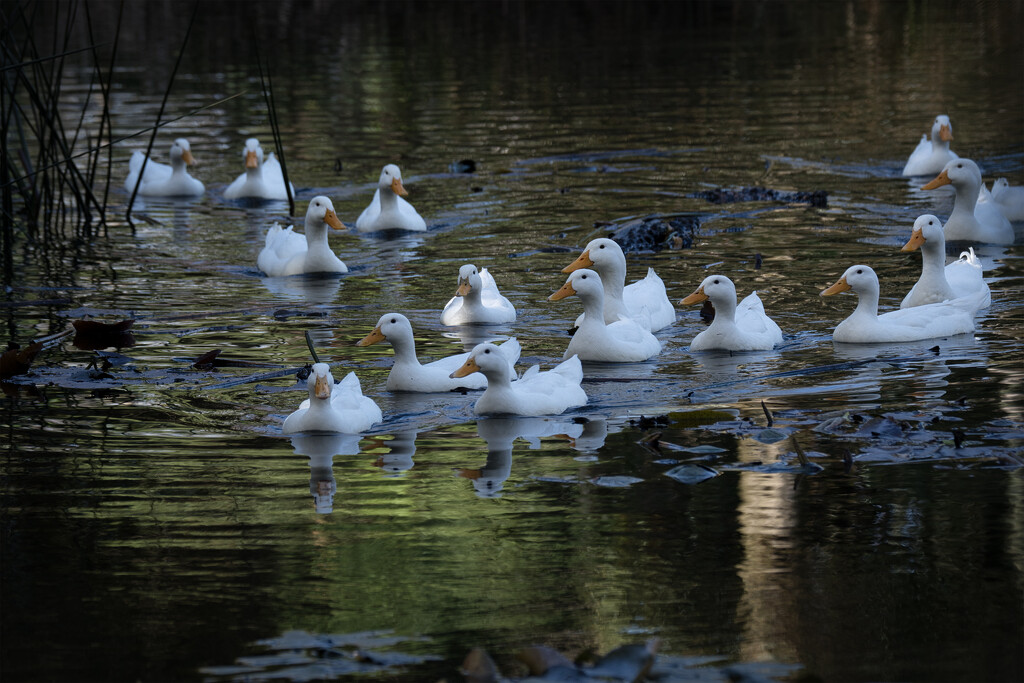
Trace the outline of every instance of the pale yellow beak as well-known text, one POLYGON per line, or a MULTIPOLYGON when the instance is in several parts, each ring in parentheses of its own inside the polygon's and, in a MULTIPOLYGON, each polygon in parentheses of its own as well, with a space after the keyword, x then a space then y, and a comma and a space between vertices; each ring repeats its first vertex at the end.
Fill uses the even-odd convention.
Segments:
POLYGON ((847 283, 845 276, 841 278, 834 284, 819 294, 822 296, 829 296, 850 290, 853 288, 847 283))
POLYGON ((314 387, 315 397, 322 400, 329 398, 331 393, 330 388, 331 390, 330 384, 326 376, 318 376, 315 381, 314 387))
POLYGON ((576 294, 576 292, 568 280, 561 288, 548 297, 550 301, 557 301, 576 294))
POLYGON ((562 269, 561 273, 569 273, 582 268, 591 268, 595 263, 589 258, 589 250, 582 253, 574 262, 562 269))
POLYGON ((249 150, 246 154, 246 161, 245 165, 247 169, 256 169, 258 165, 257 155, 255 150, 249 150))
POLYGON ((709 298, 703 291, 703 284, 697 290, 680 301, 680 305, 690 305, 703 302, 709 298))
POLYGON ((451 378, 461 378, 473 373, 481 371, 474 358, 470 357, 464 364, 450 375, 451 378))
POLYGON ((324 220, 325 223, 336 230, 344 230, 346 229, 343 223, 338 218, 333 210, 328 209, 325 215, 324 220))
POLYGON ((945 169, 936 177, 920 189, 925 190, 932 190, 944 185, 951 184, 951 181, 945 169))
POLYGON ((408 196, 408 193, 405 189, 402 183, 401 179, 396 177, 392 181, 391 185, 391 189, 396 195, 401 196, 408 196))
POLYGON ((911 237, 907 243, 901 249, 902 252, 909 252, 917 250, 922 245, 926 242, 926 238, 923 236, 923 232, 919 229, 915 229, 913 232, 911 237))
POLYGON ((948 125, 942 125, 940 128, 940 140, 947 142, 954 140, 950 128, 948 125))
POLYGON ((368 346, 386 340, 386 336, 381 331, 379 327, 376 327, 372 332, 356 343, 357 346, 362 347, 368 346))
POLYGON ((458 287, 455 295, 461 297, 465 297, 471 291, 471 287, 468 278, 460 278, 458 282, 458 287))
POLYGON ((185 163, 190 166, 195 164, 195 161, 190 151, 191 150, 183 150, 182 154, 182 158, 185 163))

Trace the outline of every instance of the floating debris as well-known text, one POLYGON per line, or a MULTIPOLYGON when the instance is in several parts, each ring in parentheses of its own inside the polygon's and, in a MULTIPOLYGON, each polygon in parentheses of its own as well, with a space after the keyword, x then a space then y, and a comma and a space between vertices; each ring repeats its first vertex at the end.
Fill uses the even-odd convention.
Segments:
POLYGON ((135 339, 130 330, 135 323, 135 319, 128 319, 113 323, 104 323, 97 321, 80 319, 72 321, 72 325, 75 331, 75 335, 72 341, 73 346, 82 350, 102 350, 108 348, 129 348, 135 345, 135 339))
POLYGON ((620 245, 625 253, 648 252, 656 252, 666 249, 684 249, 691 248, 698 234, 701 221, 699 215, 682 215, 670 217, 653 216, 632 220, 614 229, 608 236, 620 245))
POLYGON ((802 191, 792 192, 782 191, 761 187, 747 187, 736 189, 717 188, 712 190, 700 191, 687 195, 691 197, 704 199, 715 204, 720 204, 744 202, 769 201, 791 203, 807 203, 814 207, 823 208, 827 207, 828 201, 828 192, 823 190, 808 192, 802 191))
POLYGON ((22 348, 18 344, 10 342, 6 351, 0 357, 0 380, 26 373, 32 362, 44 346, 41 342, 36 342, 22 348))
POLYGON ((685 484, 698 484, 709 479, 717 477, 721 473, 713 468, 698 464, 683 464, 669 470, 663 474, 685 484))

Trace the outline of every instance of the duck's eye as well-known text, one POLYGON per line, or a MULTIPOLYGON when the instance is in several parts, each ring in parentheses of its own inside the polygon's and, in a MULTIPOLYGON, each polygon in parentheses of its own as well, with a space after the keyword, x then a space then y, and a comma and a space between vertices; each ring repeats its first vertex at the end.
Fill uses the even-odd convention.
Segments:
POLYGON ((393 324, 397 323, 397 319, 395 318, 393 318, 389 321, 393 324))
POLYGON ((490 349, 485 349, 484 352, 485 354, 489 354, 490 353, 490 349))
POLYGON ((598 246, 601 249, 605 249, 606 247, 606 245, 602 244, 598 246))
POLYGON ((862 274, 863 271, 860 269, 859 269, 855 272, 858 274, 862 274))
POLYGON ((718 279, 714 279, 716 280, 713 280, 712 284, 719 284, 719 280, 718 279))
POLYGON ((581 275, 581 279, 587 279, 587 275, 583 274, 585 275, 581 275))

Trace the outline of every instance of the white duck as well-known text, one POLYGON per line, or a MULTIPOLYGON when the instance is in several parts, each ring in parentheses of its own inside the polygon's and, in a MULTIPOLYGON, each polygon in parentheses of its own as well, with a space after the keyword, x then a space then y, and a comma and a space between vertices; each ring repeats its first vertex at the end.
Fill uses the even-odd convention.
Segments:
POLYGON ((562 273, 569 273, 582 268, 588 268, 599 273, 604 289, 604 319, 609 325, 624 316, 633 318, 652 331, 657 331, 674 323, 676 318, 675 310, 668 298, 664 283, 651 267, 645 278, 625 287, 626 269, 626 259, 619 244, 608 238, 598 238, 589 242, 581 255, 571 264, 563 269, 562 273))
POLYGON ((647 360, 661 351, 660 341, 647 329, 632 318, 623 317, 610 324, 606 324, 604 314, 604 293, 601 278, 595 271, 583 268, 572 272, 563 286, 548 298, 554 302, 574 294, 581 298, 584 308, 584 313, 563 357, 579 356, 580 360, 614 362, 637 362, 647 360))
POLYGON ((949 143, 953 139, 950 119, 945 115, 940 115, 935 118, 931 129, 930 138, 923 135, 921 140, 909 158, 902 172, 902 176, 927 176, 939 173, 949 161, 959 157, 949 149, 949 143))
MULTIPOLYGON (((264 161, 264 153, 257 138, 250 138, 246 140, 243 152, 246 171, 233 181, 224 192, 224 198, 229 199, 246 198, 251 197, 272 200, 287 200, 288 196, 280 163, 272 151, 264 161)), ((291 195, 295 196, 294 186, 289 183, 291 195)))
POLYGON ((921 188, 925 190, 931 190, 944 185, 952 184, 956 192, 953 209, 944 226, 945 237, 947 241, 960 240, 1002 245, 1012 244, 1014 240, 1014 230, 1008 219, 989 202, 984 204, 982 211, 977 211, 979 194, 982 184, 981 172, 975 162, 969 159, 957 159, 949 162, 938 176, 921 188))
POLYGON ((679 302, 684 305, 697 304, 709 299, 714 307, 715 315, 711 325, 695 337, 690 346, 690 351, 722 350, 731 351, 754 351, 769 350, 782 341, 783 337, 779 326, 765 314, 763 305, 756 292, 752 292, 737 306, 737 296, 734 284, 729 278, 722 275, 712 275, 705 278, 697 290, 679 302))
MULTIPOLYGON (((357 346, 364 347, 386 340, 391 342, 396 359, 387 379, 386 389, 390 391, 429 392, 443 392, 458 389, 481 389, 487 386, 487 379, 480 374, 452 378, 451 373, 464 364, 470 353, 462 353, 424 364, 417 359, 412 326, 406 316, 398 313, 387 313, 380 318, 374 330, 358 342, 357 346)), ((509 378, 513 380, 516 376, 513 367, 519 358, 522 349, 516 338, 512 336, 499 347, 508 365, 509 378)))
POLYGON ((885 343, 913 341, 973 332, 974 328, 973 316, 963 309, 948 302, 930 304, 878 314, 879 284, 873 268, 863 265, 850 266, 835 284, 820 293, 824 297, 851 290, 859 296, 857 309, 836 327, 833 333, 833 341, 856 343, 885 343))
POLYGON ((383 419, 381 410, 372 399, 363 395, 359 381, 354 372, 350 372, 340 383, 336 384, 327 363, 315 363, 307 379, 309 398, 302 402, 297 410, 287 417, 282 428, 283 433, 288 434, 300 432, 334 432, 352 434, 362 432, 383 419))
POLYGON ((454 297, 448 301, 441 314, 440 322, 448 326, 473 323, 503 323, 516 321, 516 312, 514 306, 499 291, 494 279, 486 268, 478 270, 473 264, 467 264, 460 267, 457 290, 454 297))
POLYGON ((998 205, 1008 220, 1015 222, 1024 221, 1024 187, 1016 186, 1010 186, 1006 178, 1000 178, 993 182, 991 193, 993 199, 998 205))
MULTIPOLYGON (((162 164, 150 159, 145 164, 145 171, 142 181, 139 185, 138 194, 149 196, 160 196, 169 197, 202 195, 205 189, 203 183, 188 173, 187 166, 195 163, 188 140, 184 138, 178 138, 170 145, 170 165, 162 164)), ((141 151, 135 151, 129 161, 129 172, 124 186, 129 193, 133 191, 146 157, 141 151)))
POLYGON ((473 407, 477 415, 506 414, 532 416, 561 413, 570 408, 585 405, 588 399, 581 385, 583 374, 580 360, 574 356, 549 370, 541 372, 538 365, 531 366, 517 381, 509 381, 510 365, 499 347, 489 343, 476 345, 464 364, 452 373, 453 378, 467 377, 481 372, 487 381, 486 390, 473 407))
POLYGON ((945 265, 945 239, 940 220, 931 214, 921 216, 915 221, 912 236, 902 249, 903 253, 920 249, 922 256, 922 273, 920 278, 903 300, 900 307, 907 308, 945 301, 955 301, 972 314, 979 309, 988 307, 992 301, 988 284, 984 281, 982 267, 972 248, 957 260, 945 265))
POLYGON ((329 249, 327 226, 344 231, 344 226, 335 214, 331 200, 325 196, 317 196, 310 201, 305 218, 305 235, 295 233, 291 225, 285 228, 275 223, 268 231, 265 240, 265 245, 258 257, 258 266, 261 271, 272 277, 311 273, 347 273, 349 268, 329 249))
POLYGON ((426 223, 411 204, 401 197, 409 195, 403 186, 400 168, 393 164, 388 164, 383 169, 379 178, 378 187, 370 203, 357 220, 356 229, 361 232, 372 232, 390 230, 426 231, 426 223))

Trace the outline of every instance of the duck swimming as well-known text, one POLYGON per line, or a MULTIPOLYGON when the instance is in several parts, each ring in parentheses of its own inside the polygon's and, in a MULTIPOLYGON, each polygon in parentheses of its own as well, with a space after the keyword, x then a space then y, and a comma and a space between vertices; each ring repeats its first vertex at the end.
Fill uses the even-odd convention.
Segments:
POLYGON ((645 278, 625 287, 626 269, 626 260, 620 245, 610 238, 598 238, 588 243, 583 252, 573 263, 563 269, 562 273, 569 273, 582 268, 588 268, 598 273, 604 288, 604 320, 609 324, 616 322, 623 316, 632 318, 651 331, 657 331, 675 322, 675 310, 668 298, 664 282, 650 267, 645 278))
POLYGON ((935 303, 895 310, 879 315, 877 311, 879 295, 879 281, 873 269, 865 265, 850 266, 835 284, 820 293, 823 297, 851 290, 859 296, 858 305, 854 312, 837 326, 833 333, 833 340, 839 342, 862 343, 882 343, 905 342, 974 332, 973 315, 949 302, 935 303))
POLYGON ((170 165, 158 163, 150 159, 146 161, 145 155, 140 151, 135 151, 129 161, 129 173, 125 182, 125 187, 128 192, 133 192, 145 161, 145 172, 137 194, 148 196, 181 197, 202 195, 205 189, 203 183, 189 174, 186 167, 195 163, 188 140, 183 137, 173 140, 169 151, 170 165))
POLYGON ((340 383, 336 385, 327 363, 315 363, 307 379, 309 397, 300 404, 299 408, 287 417, 281 431, 286 434, 301 432, 330 432, 354 434, 364 431, 374 424, 382 421, 382 412, 372 399, 363 395, 359 381, 354 372, 350 372, 340 383))
MULTIPOLYGON (((257 198, 271 200, 288 200, 288 195, 280 163, 272 151, 265 161, 263 150, 257 138, 248 138, 243 151, 246 171, 237 177, 224 191, 224 197, 228 199, 247 198, 257 198)), ((294 186, 291 186, 291 197, 295 196, 294 186)))
POLYGON ((947 241, 959 240, 1001 245, 1008 245, 1014 243, 1014 230, 1008 219, 999 211, 977 211, 979 193, 982 185, 982 176, 976 163, 969 159, 956 159, 948 163, 937 177, 922 187, 923 190, 931 190, 950 183, 956 191, 953 209, 944 226, 945 237, 947 241))
MULTIPOLYGON (((481 373, 452 377, 452 373, 465 363, 470 353, 461 353, 421 365, 416 355, 415 342, 411 324, 407 317, 399 313, 387 313, 380 318, 374 330, 355 345, 363 347, 389 340, 394 350, 395 361, 387 380, 386 389, 390 391, 425 392, 443 392, 461 388, 470 389, 481 389, 487 386, 487 380, 481 373)), ((516 376, 513 366, 519 359, 521 348, 516 338, 512 337, 496 348, 500 349, 508 365, 509 378, 513 380, 516 376)))
POLYGON ((991 193, 992 197, 1008 220, 1015 222, 1024 221, 1024 187, 1016 186, 1010 186, 1006 178, 999 178, 993 182, 991 193))
POLYGON ((927 176, 939 173, 949 161, 959 157, 949 149, 949 143, 953 138, 951 125, 948 115, 939 115, 934 120, 930 133, 930 137, 923 135, 920 142, 910 156, 902 172, 902 176, 927 176))
POLYGON ((349 268, 329 249, 327 226, 340 230, 346 229, 335 214, 331 200, 325 196, 317 196, 310 201, 305 218, 305 235, 296 234, 291 226, 284 228, 276 223, 268 230, 265 240, 265 245, 258 257, 258 266, 261 271, 271 277, 286 276, 309 273, 347 273, 349 268))
POLYGON ((922 256, 922 273, 918 281, 901 302, 900 308, 907 308, 946 301, 956 301, 972 314, 981 308, 989 307, 991 300, 989 285, 984 281, 982 267, 972 248, 957 260, 945 265, 945 238, 941 223, 935 216, 927 214, 921 216, 915 221, 912 236, 900 251, 909 252, 920 249, 922 256))
POLYGON ((606 324, 604 313, 604 291, 601 278, 594 270, 580 269, 572 272, 563 286, 548 298, 555 302, 575 294, 583 301, 584 314, 562 358, 577 356, 582 360, 613 362, 637 362, 647 360, 661 351, 661 343, 649 330, 632 318, 623 317, 610 324, 606 324))
POLYGON ((465 264, 459 270, 458 285, 455 296, 445 305, 440 320, 443 325, 450 325, 512 322, 517 318, 514 306, 500 293, 494 280, 486 268, 478 270, 473 264, 465 264))
POLYGON ((451 373, 453 378, 467 377, 480 372, 487 380, 486 389, 474 406, 474 412, 479 415, 507 414, 527 416, 558 414, 570 408, 587 404, 587 396, 581 386, 583 375, 581 362, 575 355, 548 371, 540 371, 539 365, 532 366, 517 381, 509 381, 510 369, 507 359, 499 347, 489 343, 476 345, 462 366, 451 373))
POLYGON ((361 232, 374 232, 387 230, 426 231, 426 223, 411 204, 402 197, 409 195, 403 186, 401 172, 397 165, 387 164, 382 170, 375 193, 370 203, 357 220, 356 229, 361 232))
POLYGON ((691 351, 723 350, 730 351, 752 351, 769 350, 782 341, 783 335, 778 325, 766 315, 763 305, 756 292, 752 292, 737 306, 737 296, 734 284, 729 278, 722 275, 712 275, 705 278, 697 290, 682 300, 679 304, 688 305, 710 300, 714 307, 715 315, 711 325, 695 337, 690 346, 691 351))

